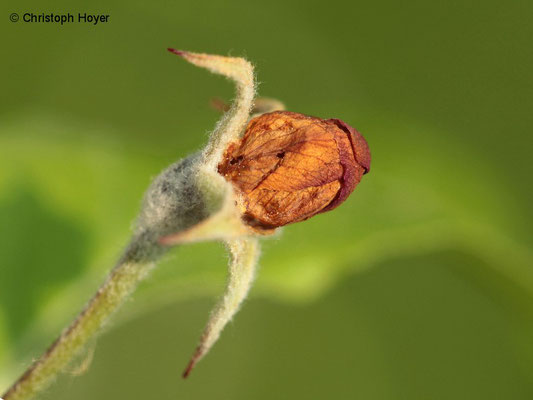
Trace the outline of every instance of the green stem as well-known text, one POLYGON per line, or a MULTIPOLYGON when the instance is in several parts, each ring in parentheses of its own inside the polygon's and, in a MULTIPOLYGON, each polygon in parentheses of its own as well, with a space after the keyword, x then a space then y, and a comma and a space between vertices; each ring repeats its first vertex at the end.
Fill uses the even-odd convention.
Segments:
POLYGON ((2 397, 5 400, 27 400, 46 388, 63 369, 80 351, 89 340, 95 336, 106 323, 110 317, 124 302, 140 283, 155 266, 155 260, 162 254, 162 249, 148 240, 140 237, 129 246, 124 255, 111 272, 104 283, 73 322, 62 333, 41 357, 31 365, 7 391, 2 397))

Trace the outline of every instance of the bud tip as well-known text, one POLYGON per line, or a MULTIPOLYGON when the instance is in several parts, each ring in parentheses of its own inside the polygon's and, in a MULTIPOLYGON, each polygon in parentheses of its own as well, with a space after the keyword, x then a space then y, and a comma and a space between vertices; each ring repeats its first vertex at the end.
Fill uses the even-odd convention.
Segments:
POLYGON ((185 370, 182 375, 183 379, 184 379, 188 378, 196 363, 196 358, 192 358, 194 359, 191 359, 185 370))
POLYGON ((177 55, 182 56, 184 56, 188 53, 185 51, 179 50, 172 48, 167 48, 168 51, 177 55))

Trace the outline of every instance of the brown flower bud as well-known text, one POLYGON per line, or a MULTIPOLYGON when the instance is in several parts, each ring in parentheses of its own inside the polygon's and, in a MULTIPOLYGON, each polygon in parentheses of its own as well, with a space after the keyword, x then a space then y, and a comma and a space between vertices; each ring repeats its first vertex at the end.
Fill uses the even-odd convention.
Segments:
POLYGON ((331 210, 343 202, 354 189, 370 166, 370 152, 365 139, 354 129, 339 119, 326 120, 291 112, 277 111, 258 116, 250 121, 243 137, 239 142, 233 143, 227 148, 222 161, 218 166, 218 170, 234 187, 241 198, 244 220, 253 227, 261 229, 270 229, 307 219, 319 213, 331 210))

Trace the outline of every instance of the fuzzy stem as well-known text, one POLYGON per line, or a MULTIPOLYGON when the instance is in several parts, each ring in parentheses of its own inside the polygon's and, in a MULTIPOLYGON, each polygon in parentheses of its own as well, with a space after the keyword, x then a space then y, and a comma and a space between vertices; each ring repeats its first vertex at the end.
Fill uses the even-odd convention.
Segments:
POLYGON ((147 246, 148 242, 140 239, 130 245, 123 256, 108 276, 104 283, 69 327, 65 329, 59 337, 38 360, 33 363, 7 391, 2 397, 5 400, 27 400, 46 388, 63 369, 82 349, 87 342, 96 335, 101 328, 106 324, 110 317, 124 302, 155 265, 155 259, 163 252, 159 247, 147 246))

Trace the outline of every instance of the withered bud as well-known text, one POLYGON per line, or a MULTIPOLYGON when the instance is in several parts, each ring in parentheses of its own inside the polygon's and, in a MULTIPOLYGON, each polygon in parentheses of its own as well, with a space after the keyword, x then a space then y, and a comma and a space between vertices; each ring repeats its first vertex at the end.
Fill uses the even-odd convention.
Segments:
POLYGON ((217 170, 234 186, 240 196, 243 209, 243 219, 251 226, 258 229, 271 229, 307 219, 319 213, 334 209, 346 199, 370 168, 370 152, 366 141, 357 131, 339 119, 322 119, 292 112, 278 111, 264 114, 250 120, 242 139, 229 145, 217 170))

